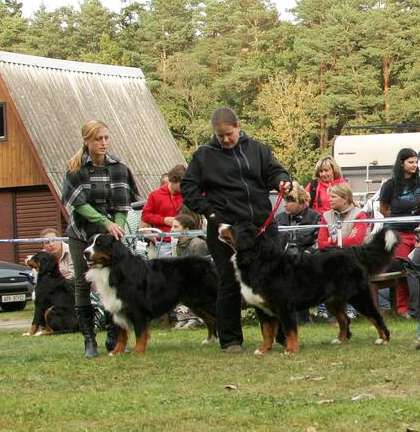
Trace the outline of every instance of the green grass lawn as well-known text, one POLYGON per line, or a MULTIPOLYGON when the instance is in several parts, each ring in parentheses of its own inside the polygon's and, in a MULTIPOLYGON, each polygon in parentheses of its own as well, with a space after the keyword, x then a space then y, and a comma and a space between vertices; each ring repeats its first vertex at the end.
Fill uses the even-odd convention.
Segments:
POLYGON ((48 337, 22 337, 20 332, 0 331, 0 431, 183 431, 285 431, 289 432, 350 431, 420 431, 420 352, 413 349, 415 323, 397 320, 387 320, 393 336, 392 341, 388 346, 374 346, 375 332, 363 319, 353 324, 353 341, 345 346, 335 346, 328 343, 336 335, 336 327, 326 324, 315 324, 301 328, 301 353, 286 357, 279 347, 262 359, 252 355, 260 340, 258 326, 245 326, 246 350, 243 354, 224 354, 215 346, 200 346, 205 330, 175 331, 155 328, 146 356, 131 354, 111 358, 105 355, 103 345, 105 333, 98 335, 102 356, 93 360, 85 360, 82 355, 82 338, 79 334, 48 337))
POLYGON ((20 311, 12 312, 0 312, 0 322, 14 321, 17 320, 31 320, 33 316, 34 307, 34 303, 31 301, 29 301, 24 309, 20 311))

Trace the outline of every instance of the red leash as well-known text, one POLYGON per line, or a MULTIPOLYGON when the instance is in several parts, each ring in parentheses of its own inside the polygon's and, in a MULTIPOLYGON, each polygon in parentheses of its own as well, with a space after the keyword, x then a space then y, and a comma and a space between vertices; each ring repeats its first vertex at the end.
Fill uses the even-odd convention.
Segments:
POLYGON ((281 203, 284 196, 285 190, 284 186, 282 186, 279 191, 277 198, 272 210, 267 218, 263 224, 259 229, 257 233, 257 237, 264 233, 269 225, 270 225, 274 217, 276 212, 278 209, 281 203))

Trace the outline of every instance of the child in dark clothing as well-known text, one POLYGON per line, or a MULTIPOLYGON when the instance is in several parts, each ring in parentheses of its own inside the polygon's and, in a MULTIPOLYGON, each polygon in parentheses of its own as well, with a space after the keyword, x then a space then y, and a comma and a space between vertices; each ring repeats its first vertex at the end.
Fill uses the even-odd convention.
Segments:
MULTIPOLYGON (((206 242, 202 237, 178 237, 176 244, 175 253, 174 255, 179 257, 192 256, 205 256, 209 254, 206 242)), ((177 329, 181 329, 194 328, 202 325, 201 319, 195 316, 190 309, 183 305, 179 305, 175 308, 176 320, 177 322, 174 328, 177 329)), ((195 230, 199 229, 195 220, 191 215, 182 213, 176 216, 175 216, 172 227, 172 231, 176 231, 180 232, 185 231, 195 230)))

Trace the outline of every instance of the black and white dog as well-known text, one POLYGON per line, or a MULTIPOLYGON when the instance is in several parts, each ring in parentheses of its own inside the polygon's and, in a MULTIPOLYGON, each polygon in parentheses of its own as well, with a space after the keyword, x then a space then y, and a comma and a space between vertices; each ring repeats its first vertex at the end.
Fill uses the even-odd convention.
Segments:
POLYGON ((40 251, 27 259, 26 264, 38 272, 36 288, 36 295, 34 305, 34 315, 31 328, 25 335, 29 336, 36 335, 49 335, 56 333, 74 332, 78 331, 78 322, 75 313, 75 309, 74 286, 61 274, 57 260, 52 254, 44 251, 40 251))
POLYGON ((208 329, 208 338, 202 343, 208 343, 216 340, 216 327, 215 323, 218 277, 210 261, 200 257, 160 258, 147 261, 139 256, 135 256, 119 241, 107 234, 99 234, 94 237, 91 245, 85 250, 84 254, 90 268, 86 274, 86 279, 94 284, 106 310, 112 314, 114 322, 121 327, 118 337, 117 345, 111 354, 124 353, 127 343, 127 332, 133 327, 136 337, 136 344, 134 351, 140 353, 145 352, 150 330, 150 322, 154 319, 160 317, 171 310, 179 303, 185 304, 198 316, 203 319, 208 329))
POLYGON ((242 295, 248 303, 262 310, 265 316, 261 323, 263 343, 255 352, 256 356, 270 351, 278 330, 283 337, 287 352, 297 352, 299 346, 295 311, 325 303, 328 309, 337 319, 339 326, 338 338, 333 343, 341 343, 351 339, 350 322, 345 312, 345 306, 348 302, 372 322, 378 331, 378 338, 376 344, 388 343, 390 334, 373 300, 369 282, 369 277, 383 270, 390 262, 395 248, 399 241, 397 234, 391 230, 385 229, 374 235, 369 242, 358 247, 336 248, 321 250, 311 254, 302 252, 299 256, 292 256, 284 253, 281 247, 270 237, 265 234, 257 237, 257 227, 248 223, 233 226, 221 224, 219 228, 219 238, 229 244, 236 251, 232 258, 237 279, 241 286, 242 295))

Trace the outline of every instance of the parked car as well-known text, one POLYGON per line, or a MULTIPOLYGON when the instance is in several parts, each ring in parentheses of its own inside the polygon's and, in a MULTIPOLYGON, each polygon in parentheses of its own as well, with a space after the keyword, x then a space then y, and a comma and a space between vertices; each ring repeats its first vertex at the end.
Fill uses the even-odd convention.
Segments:
POLYGON ((0 306, 3 311, 12 311, 21 310, 25 308, 27 301, 32 299, 32 295, 34 288, 34 283, 32 273, 30 268, 17 264, 1 261, 0 262, 0 306))

